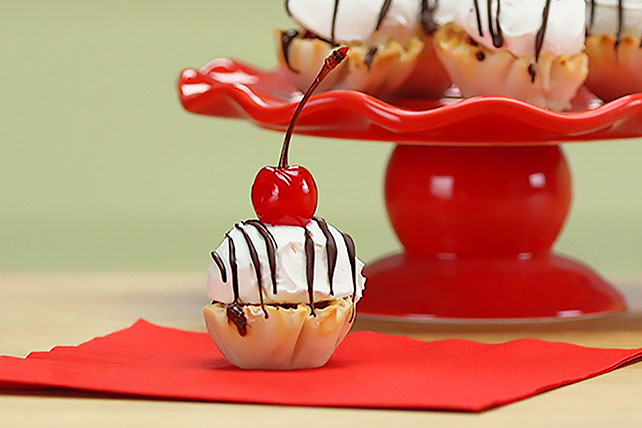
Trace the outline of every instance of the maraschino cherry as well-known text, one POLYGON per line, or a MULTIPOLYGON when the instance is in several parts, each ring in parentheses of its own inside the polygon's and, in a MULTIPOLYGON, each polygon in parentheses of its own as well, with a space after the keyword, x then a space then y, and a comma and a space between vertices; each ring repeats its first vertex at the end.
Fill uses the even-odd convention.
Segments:
POLYGON ((311 173, 305 167, 288 165, 288 153, 291 139, 295 124, 306 102, 324 78, 346 58, 348 47, 343 47, 333 51, 326 59, 321 70, 302 98, 295 111, 286 133, 278 166, 266 166, 259 171, 252 187, 252 203, 259 220, 265 223, 282 225, 305 226, 313 218, 317 205, 317 186, 311 173))

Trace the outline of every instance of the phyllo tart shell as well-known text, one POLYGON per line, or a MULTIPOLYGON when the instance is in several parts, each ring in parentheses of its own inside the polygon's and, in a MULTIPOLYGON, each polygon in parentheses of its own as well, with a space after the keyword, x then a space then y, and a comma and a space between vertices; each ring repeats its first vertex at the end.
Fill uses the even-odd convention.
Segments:
POLYGON ((282 370, 316 368, 325 365, 338 345, 341 343, 352 327, 355 309, 352 297, 324 302, 312 311, 308 304, 288 305, 237 305, 233 307, 220 303, 212 303, 203 309, 207 330, 219 349, 231 364, 244 369, 259 369, 282 370))
POLYGON ((612 35, 594 35, 587 38, 585 51, 589 58, 590 70, 586 86, 596 95, 607 102, 619 97, 637 92, 642 92, 642 45, 640 37, 624 36, 616 46, 616 37, 612 35))
POLYGON ((441 27, 436 32, 434 38, 435 51, 455 84, 460 88, 464 97, 471 97, 480 95, 513 97, 553 111, 562 111, 570 108, 572 99, 583 85, 588 75, 588 57, 584 53, 573 55, 556 55, 546 52, 542 53, 537 60, 534 55, 518 57, 507 50, 493 50, 476 42, 457 24, 452 23, 441 27))
MULTIPOLYGON (((414 37, 404 44, 394 40, 374 46, 358 44, 348 44, 350 49, 346 59, 320 85, 318 91, 339 90, 355 90, 378 96, 389 95, 398 89, 412 72, 424 45, 420 38, 414 37)), ((276 29, 275 34, 278 58, 281 66, 287 73, 298 90, 305 91, 315 78, 325 59, 336 46, 322 39, 302 36, 300 32, 286 32, 276 29)))

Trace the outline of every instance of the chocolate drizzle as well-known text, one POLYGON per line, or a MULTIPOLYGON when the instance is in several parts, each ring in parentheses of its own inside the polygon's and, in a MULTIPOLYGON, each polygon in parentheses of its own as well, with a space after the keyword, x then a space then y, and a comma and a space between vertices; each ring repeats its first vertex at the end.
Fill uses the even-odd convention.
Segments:
MULTIPOLYGON (((617 49, 622 40, 623 31, 624 25, 624 0, 618 0, 618 4, 617 17, 618 19, 617 24, 615 45, 615 49, 617 49)), ((589 36, 592 32, 595 21, 596 7, 596 0, 588 0, 589 4, 589 21, 587 25, 586 35, 589 36)), ((642 40, 641 45, 642 47, 642 40)))
POLYGON ((489 30, 494 48, 500 48, 504 43, 504 39, 503 34, 500 23, 501 4, 501 0, 497 0, 497 9, 495 17, 495 24, 493 27, 492 6, 492 0, 487 0, 487 13, 489 30))
POLYGON ((277 244, 275 238, 263 223, 258 220, 251 219, 242 223, 255 227, 264 240, 265 242, 272 284, 272 290, 273 294, 277 294, 276 267, 276 254, 277 244))
POLYGON ((331 44, 335 45, 336 43, 335 34, 335 30, 337 17, 339 2, 339 0, 335 0, 334 5, 332 20, 331 27, 331 44))
POLYGON ((312 315, 316 316, 314 304, 314 267, 315 259, 314 242, 312 238, 311 234, 308 229, 304 227, 304 236, 305 240, 304 244, 306 260, 306 276, 308 293, 309 299, 309 303, 312 315))
POLYGON ((531 82, 534 83, 536 79, 536 65, 534 64, 530 64, 527 70, 528 70, 528 72, 531 77, 531 82))
MULTIPOLYGON (((277 304, 264 302, 261 263, 256 247, 252 239, 243 226, 253 226, 265 241, 273 286, 273 294, 277 294, 276 267, 276 252, 277 244, 275 238, 266 225, 258 220, 250 219, 234 226, 241 233, 247 245, 249 256, 253 265, 257 280, 259 292, 260 305, 267 320, 268 316, 265 306, 294 307, 298 304, 277 304)), ((235 242, 229 232, 225 235, 228 242, 228 253, 234 298, 232 303, 225 305, 228 321, 235 324, 241 336, 245 336, 247 332, 247 320, 243 310, 243 304, 240 300, 237 255, 235 242)), ((330 301, 314 302, 315 243, 311 231, 303 226, 305 258, 305 271, 309 304, 311 311, 311 316, 317 316, 316 311, 327 307, 330 301)), ((328 224, 324 219, 315 217, 314 219, 326 239, 325 248, 327 259, 328 276, 330 295, 334 295, 333 280, 338 258, 338 249, 337 244, 328 224)), ((356 249, 353 239, 348 234, 339 232, 344 241, 351 270, 353 287, 352 292, 352 300, 355 304, 357 290, 356 249)), ((227 273, 223 261, 217 252, 212 251, 212 258, 219 268, 223 282, 227 282, 227 273)), ((351 321, 354 316, 354 307, 351 321)))
MULTIPOLYGON (((499 48, 504 45, 504 37, 500 22, 501 6, 501 0, 497 0, 497 8, 495 16, 493 18, 492 4, 492 0, 486 0, 487 6, 487 18, 490 36, 494 47, 499 48)), ((481 12, 478 2, 478 0, 473 0, 479 37, 484 37, 481 12)))
MULTIPOLYGON (((437 26, 434 20, 434 14, 438 6, 439 0, 435 0, 431 6, 427 0, 421 0, 421 25, 428 34, 436 32, 437 26)), ((331 39, 328 41, 317 36, 314 37, 327 42, 337 47, 336 37, 335 35, 339 4, 339 0, 335 0, 333 10, 331 25, 331 39)), ((380 9, 375 27, 375 32, 380 29, 389 11, 392 4, 392 0, 384 0, 380 9)), ((285 48, 291 43, 291 40, 285 42, 282 34, 282 41, 286 63, 289 65, 285 48)), ((284 4, 287 15, 292 18, 292 14, 289 7, 289 0, 285 0, 284 4)), ((480 36, 482 36, 481 22, 479 18, 479 13, 477 0, 474 0, 476 8, 478 11, 478 24, 480 36)), ((296 30, 289 30, 291 32, 296 30)), ((291 38, 296 37, 296 35, 291 38)))
POLYGON ((226 305, 226 312, 228 320, 232 322, 237 328, 238 332, 241 336, 245 336, 247 333, 247 320, 244 313, 242 308, 238 304, 226 305))
POLYGON ((290 70, 298 73, 298 71, 293 68, 290 63, 289 56, 289 49, 291 44, 295 38, 299 35, 299 31, 295 30, 290 30, 286 31, 281 31, 281 45, 283 57, 285 62, 290 70))
POLYGON ((436 23, 434 19, 434 13, 438 7, 439 0, 434 0, 432 7, 428 2, 428 0, 422 0, 421 5, 421 13, 420 18, 421 24, 424 30, 428 34, 433 34, 437 29, 436 23))
POLYGON ((356 279, 356 247, 352 238, 348 233, 342 233, 347 250, 349 260, 351 267, 353 287, 353 300, 356 295, 357 284, 356 279))
MULTIPOLYGON (((343 238, 345 243, 346 247, 351 268, 353 287, 352 300, 354 306, 356 295, 357 286, 356 275, 356 248, 354 242, 352 238, 349 234, 341 232, 343 238)), ((351 322, 354 317, 355 310, 353 305, 353 310, 350 319, 351 322)))
MULTIPOLYGON (((482 25, 480 8, 479 7, 478 0, 473 0, 475 10, 476 14, 476 18, 479 36, 482 37, 484 36, 482 25)), ((486 0, 489 1, 491 0, 486 0)))
POLYGON ((222 282, 225 283, 227 282, 227 274, 225 266, 220 256, 216 251, 212 251, 211 253, 211 257, 215 263, 217 265, 220 272, 222 282))
POLYGON ((624 18, 624 13, 623 0, 618 0, 618 23, 616 37, 615 45, 615 49, 617 49, 620 43, 621 43, 622 37, 624 18))
POLYGON ((596 7, 595 0, 588 0, 590 5, 589 20, 586 34, 589 35, 590 31, 593 27, 595 20, 595 15, 596 7))
POLYGON ((234 241, 228 232, 226 235, 228 241, 229 263, 231 268, 232 280, 232 285, 234 296, 234 304, 238 303, 239 295, 238 271, 238 267, 236 259, 236 251, 234 241))
POLYGON ((263 292, 262 277, 261 266, 259 258, 255 247, 251 239, 245 230, 237 223, 234 227, 240 231, 248 247, 250 258, 254 267, 258 286, 259 297, 260 305, 266 319, 268 318, 268 314, 265 308, 264 303, 263 292))
POLYGON ((378 47, 374 46, 368 50, 368 51, 364 59, 364 62, 368 68, 370 70, 376 54, 378 51, 378 47))
POLYGON ((548 23, 549 14, 550 12, 551 0, 547 0, 543 12, 542 19, 542 23, 538 31, 536 36, 535 57, 535 61, 537 62, 541 53, 542 48, 548 23))
POLYGON ((316 218, 316 217, 312 219, 316 222, 323 233, 326 239, 326 253, 328 261, 328 275, 330 294, 334 296, 333 283, 333 278, 337 260, 337 249, 336 242, 325 220, 321 218, 316 218))
MULTIPOLYGON (((501 0, 497 0, 497 9, 495 15, 493 16, 492 6, 493 0, 486 0, 487 4, 487 16, 490 36, 494 47, 499 48, 504 45, 505 40, 500 22, 501 10, 501 0)), ((547 28, 551 4, 551 0, 546 0, 542 15, 542 23, 536 35, 535 46, 535 62, 538 61, 542 50, 547 28)), ((479 34, 480 37, 484 37, 480 8, 477 0, 473 0, 479 34)), ((591 3, 591 26, 592 26, 594 15, 594 0, 591 3)), ((529 67, 529 73, 534 83, 535 77, 534 68, 529 67)), ((623 0, 619 0, 620 7, 623 0)), ((620 19, 620 28, 622 24, 622 19, 620 19)))
POLYGON ((238 266, 237 265, 235 247, 234 241, 228 233, 226 236, 228 240, 228 245, 229 259, 232 276, 232 284, 234 296, 234 300, 232 304, 226 306, 226 311, 228 320, 234 323, 240 335, 244 337, 247 333, 247 320, 243 311, 239 304, 238 266))
POLYGON ((379 30, 388 12, 392 2, 392 0, 384 0, 384 1, 381 8, 375 28, 375 30, 379 30))

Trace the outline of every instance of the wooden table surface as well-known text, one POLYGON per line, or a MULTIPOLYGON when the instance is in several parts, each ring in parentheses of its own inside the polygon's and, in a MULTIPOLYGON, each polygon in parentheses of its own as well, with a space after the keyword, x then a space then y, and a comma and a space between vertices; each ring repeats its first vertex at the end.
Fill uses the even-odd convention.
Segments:
MULTIPOLYGON (((502 426, 513 427, 571 426, 596 427, 628 423, 632 426, 642 426, 642 361, 602 376, 542 394, 533 398, 479 414, 444 412, 313 408, 256 405, 183 402, 107 397, 95 394, 59 391, 32 393, 0 390, 0 427, 63 426, 175 426, 256 426, 262 428, 304 425, 308 428, 319 426, 346 426, 387 427, 392 425, 468 427, 502 426)), ((34 350, 46 350, 56 345, 73 345, 130 325, 140 317, 159 324, 190 330, 204 331, 200 308, 207 302, 204 292, 204 274, 181 273, 37 274, 6 274, 0 274, 0 354, 22 356, 34 350)), ((498 342, 525 337, 570 342, 586 346, 631 348, 642 346, 642 276, 619 277, 613 279, 630 300, 631 311, 610 317, 592 320, 539 324, 487 325, 386 323, 358 319, 355 328, 411 336, 426 340, 449 338, 464 338, 487 342, 498 342)))

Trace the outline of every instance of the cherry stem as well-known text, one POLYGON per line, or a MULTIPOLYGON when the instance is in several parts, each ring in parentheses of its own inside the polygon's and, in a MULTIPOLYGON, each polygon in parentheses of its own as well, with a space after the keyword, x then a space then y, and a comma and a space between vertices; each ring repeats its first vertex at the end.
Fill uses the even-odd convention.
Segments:
POLYGON ((296 109, 286 132, 278 166, 278 168, 286 168, 288 165, 288 155, 291 138, 295 125, 304 106, 314 91, 330 72, 342 62, 346 58, 349 47, 343 47, 333 51, 325 60, 324 64, 316 78, 304 94, 296 109))

